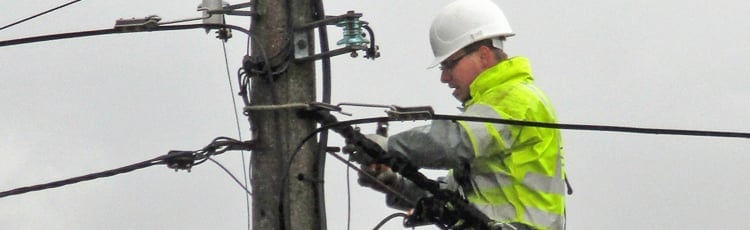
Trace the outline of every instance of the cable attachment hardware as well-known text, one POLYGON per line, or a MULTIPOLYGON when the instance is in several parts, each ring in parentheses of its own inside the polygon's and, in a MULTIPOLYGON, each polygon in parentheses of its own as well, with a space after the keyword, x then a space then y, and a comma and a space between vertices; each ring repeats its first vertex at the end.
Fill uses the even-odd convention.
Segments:
POLYGON ((386 111, 388 117, 394 120, 398 120, 402 121, 409 120, 427 120, 431 119, 434 115, 434 110, 429 106, 404 107, 397 106, 393 105, 395 106, 391 106, 391 109, 386 111))
POLYGON ((399 121, 414 120, 427 120, 431 119, 434 115, 434 110, 429 106, 423 106, 405 107, 393 105, 384 105, 374 104, 356 103, 344 102, 338 104, 337 107, 344 106, 368 107, 373 108, 386 108, 386 113, 391 120, 399 121))
POLYGON ((321 110, 337 112, 343 115, 349 116, 353 115, 352 114, 344 112, 342 108, 338 105, 333 105, 325 103, 319 102, 313 102, 308 104, 308 110, 313 111, 321 110))
MULTIPOLYGON (((225 7, 230 5, 228 3, 221 0, 203 0, 201 4, 197 7, 197 11, 202 12, 202 22, 205 24, 224 24, 225 20, 224 16, 220 11, 225 7)), ((211 30, 207 28, 206 32, 207 33, 211 30)))
POLYGON ((159 22, 162 18, 156 15, 151 15, 146 17, 142 18, 120 19, 116 20, 115 24, 114 29, 118 30, 122 32, 136 32, 143 31, 159 26, 159 22))
POLYGON ((192 151, 184 151, 170 150, 167 155, 168 157, 164 160, 167 167, 176 170, 174 171, 182 170, 186 170, 189 172, 194 164, 196 157, 192 151))
MULTIPOLYGON (((202 17, 200 18, 204 24, 226 24, 225 15, 248 16, 253 16, 255 13, 251 11, 241 11, 236 9, 251 7, 251 3, 244 3, 233 5, 221 0, 202 0, 202 3, 198 6, 197 11, 202 11, 202 17)), ((227 28, 221 28, 216 31, 217 38, 225 42, 232 37, 231 30, 227 28)), ((212 29, 206 27, 206 34, 212 29)))

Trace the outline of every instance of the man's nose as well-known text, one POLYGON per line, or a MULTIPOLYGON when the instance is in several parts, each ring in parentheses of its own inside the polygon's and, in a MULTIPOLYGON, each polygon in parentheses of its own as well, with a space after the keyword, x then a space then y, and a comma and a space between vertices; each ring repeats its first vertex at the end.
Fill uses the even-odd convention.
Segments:
POLYGON ((448 83, 451 79, 450 71, 443 71, 442 70, 440 79, 442 83, 448 83))

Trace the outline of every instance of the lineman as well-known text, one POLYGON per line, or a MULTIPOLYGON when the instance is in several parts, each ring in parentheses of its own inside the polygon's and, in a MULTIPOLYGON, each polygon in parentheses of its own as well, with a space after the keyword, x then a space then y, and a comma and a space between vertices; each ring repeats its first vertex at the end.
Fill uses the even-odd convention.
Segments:
MULTIPOLYGON (((430 125, 415 128, 392 136, 385 140, 372 135, 368 136, 378 142, 391 154, 402 154, 418 167, 450 170, 445 182, 448 188, 461 190, 470 202, 491 218, 499 222, 510 223, 520 229, 564 229, 564 202, 565 182, 560 130, 476 122, 433 121, 430 125)), ((506 38, 514 35, 501 9, 489 0, 458 0, 443 8, 432 22, 429 35, 434 58, 429 67, 439 66, 441 73, 440 80, 454 90, 452 95, 464 105, 463 115, 552 123, 556 122, 556 117, 552 106, 543 92, 534 85, 528 60, 523 57, 508 57, 503 50, 503 43, 506 38)), ((369 172, 413 201, 428 194, 388 169, 375 169, 371 166, 369 172)), ((387 193, 387 205, 399 209, 410 209, 403 200, 376 185, 366 177, 360 175, 360 184, 387 193)))

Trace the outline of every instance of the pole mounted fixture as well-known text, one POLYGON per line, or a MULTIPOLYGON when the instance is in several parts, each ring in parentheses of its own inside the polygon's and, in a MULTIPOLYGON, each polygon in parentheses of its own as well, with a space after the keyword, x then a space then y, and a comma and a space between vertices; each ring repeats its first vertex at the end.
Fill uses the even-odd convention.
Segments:
MULTIPOLYGON (((339 27, 343 27, 343 38, 337 42, 337 45, 356 46, 365 46, 370 43, 368 40, 363 37, 362 26, 367 22, 362 22, 358 19, 362 16, 357 17, 348 17, 343 20, 338 22, 337 25, 339 27)), ((353 11, 350 11, 346 14, 353 14, 353 11)))
POLYGON ((296 61, 305 61, 316 60, 328 57, 337 56, 342 54, 349 53, 351 57, 358 57, 357 51, 366 51, 365 58, 374 59, 380 56, 379 51, 379 47, 375 45, 374 34, 368 26, 368 22, 360 20, 363 14, 349 11, 345 14, 336 16, 327 16, 322 20, 315 21, 295 27, 294 37, 295 57, 296 61), (324 27, 330 25, 335 25, 342 28, 343 32, 343 38, 337 42, 337 45, 344 47, 326 52, 315 54, 310 52, 308 48, 311 44, 307 37, 306 32, 317 27, 324 27), (365 34, 362 28, 367 29, 372 41, 365 38, 365 34))
MULTIPOLYGON (((221 0, 203 0, 201 4, 197 7, 197 11, 202 11, 202 18, 197 18, 202 20, 204 24, 226 24, 225 15, 246 16, 253 16, 255 12, 249 11, 242 11, 237 9, 252 7, 250 2, 233 5, 221 0)), ((217 29, 217 38, 226 41, 232 37, 230 29, 225 28, 217 29)), ((210 32, 210 28, 206 28, 206 33, 210 32)))

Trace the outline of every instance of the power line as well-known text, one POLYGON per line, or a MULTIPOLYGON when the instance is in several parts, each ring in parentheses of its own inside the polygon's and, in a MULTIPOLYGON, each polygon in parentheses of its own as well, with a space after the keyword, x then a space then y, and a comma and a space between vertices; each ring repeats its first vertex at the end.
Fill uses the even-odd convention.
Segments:
POLYGON ((171 151, 167 154, 148 160, 126 166, 104 171, 66 179, 48 183, 18 188, 2 192, 0 192, 0 198, 13 195, 17 195, 29 192, 44 190, 68 185, 80 182, 103 178, 125 173, 159 164, 165 164, 170 168, 177 170, 182 169, 188 170, 194 166, 202 163, 209 159, 211 155, 217 155, 232 150, 251 150, 254 146, 253 141, 245 142, 225 137, 217 137, 208 145, 200 150, 192 151, 171 151))
POLYGON ((643 134, 672 135, 713 137, 742 138, 750 138, 750 133, 742 132, 715 131, 707 130, 669 129, 632 127, 603 125, 570 124, 560 123, 551 123, 528 121, 514 120, 495 118, 479 117, 455 115, 450 115, 436 114, 426 118, 406 119, 386 117, 378 117, 348 120, 329 124, 320 127, 314 133, 340 126, 393 121, 434 120, 466 121, 495 123, 500 124, 524 126, 546 128, 568 130, 601 131, 608 132, 638 133, 643 134))
POLYGON ((71 178, 48 183, 18 188, 2 192, 0 192, 0 198, 13 195, 17 195, 29 192, 54 188, 90 180, 117 175, 148 167, 159 164, 164 164, 167 159, 172 159, 186 156, 189 152, 182 152, 180 153, 163 155, 152 159, 118 168, 71 178))
POLYGON ((744 138, 750 138, 750 133, 736 132, 701 130, 673 129, 649 128, 619 126, 599 125, 571 124, 538 122, 503 119, 478 117, 461 116, 453 115, 444 115, 436 114, 430 120, 451 120, 474 121, 496 123, 503 124, 557 129, 574 130, 599 131, 632 133, 649 134, 675 135, 692 136, 715 137, 744 138))
POLYGON ((248 196, 252 196, 252 192, 245 186, 225 167, 222 164, 215 160, 209 157, 208 160, 214 163, 218 166, 232 178, 240 187, 244 189, 248 196))
MULTIPOLYGON (((222 40, 222 45, 225 63, 226 71, 227 76, 230 90, 230 95, 232 102, 234 113, 237 130, 238 137, 241 141, 242 135, 240 126, 236 100, 234 96, 234 92, 232 84, 232 79, 231 77, 229 64, 227 51, 226 47, 226 43, 222 40)), ((245 157, 245 152, 241 150, 242 165, 244 181, 244 185, 243 187, 248 193, 248 195, 252 194, 247 190, 248 180, 248 173, 245 167, 250 167, 250 165, 246 164, 245 157)), ((249 196, 246 196, 245 195, 247 213, 248 225, 248 229, 251 229, 252 223, 251 218, 250 201, 249 196)))
MULTIPOLYGON (((142 32, 163 31, 194 29, 218 29, 227 28, 236 30, 244 33, 251 37, 255 37, 247 29, 237 26, 225 24, 188 24, 186 25, 171 25, 139 28, 143 30, 134 31, 115 28, 107 29, 84 31, 64 33, 45 35, 0 41, 0 47, 5 46, 15 45, 38 42, 56 40, 72 38, 93 36, 110 34, 142 32)), ((253 38, 254 41, 259 42, 257 39, 253 38)))
POLYGON ((347 166, 346 171, 346 178, 347 198, 347 230, 350 230, 351 220, 351 195, 350 176, 350 171, 351 171, 347 166))
POLYGON ((65 7, 81 1, 82 0, 75 0, 70 2, 69 2, 51 9, 45 11, 37 14, 20 20, 5 26, 1 28, 0 29, 1 30, 14 26, 19 24, 37 17, 51 12, 65 7))

